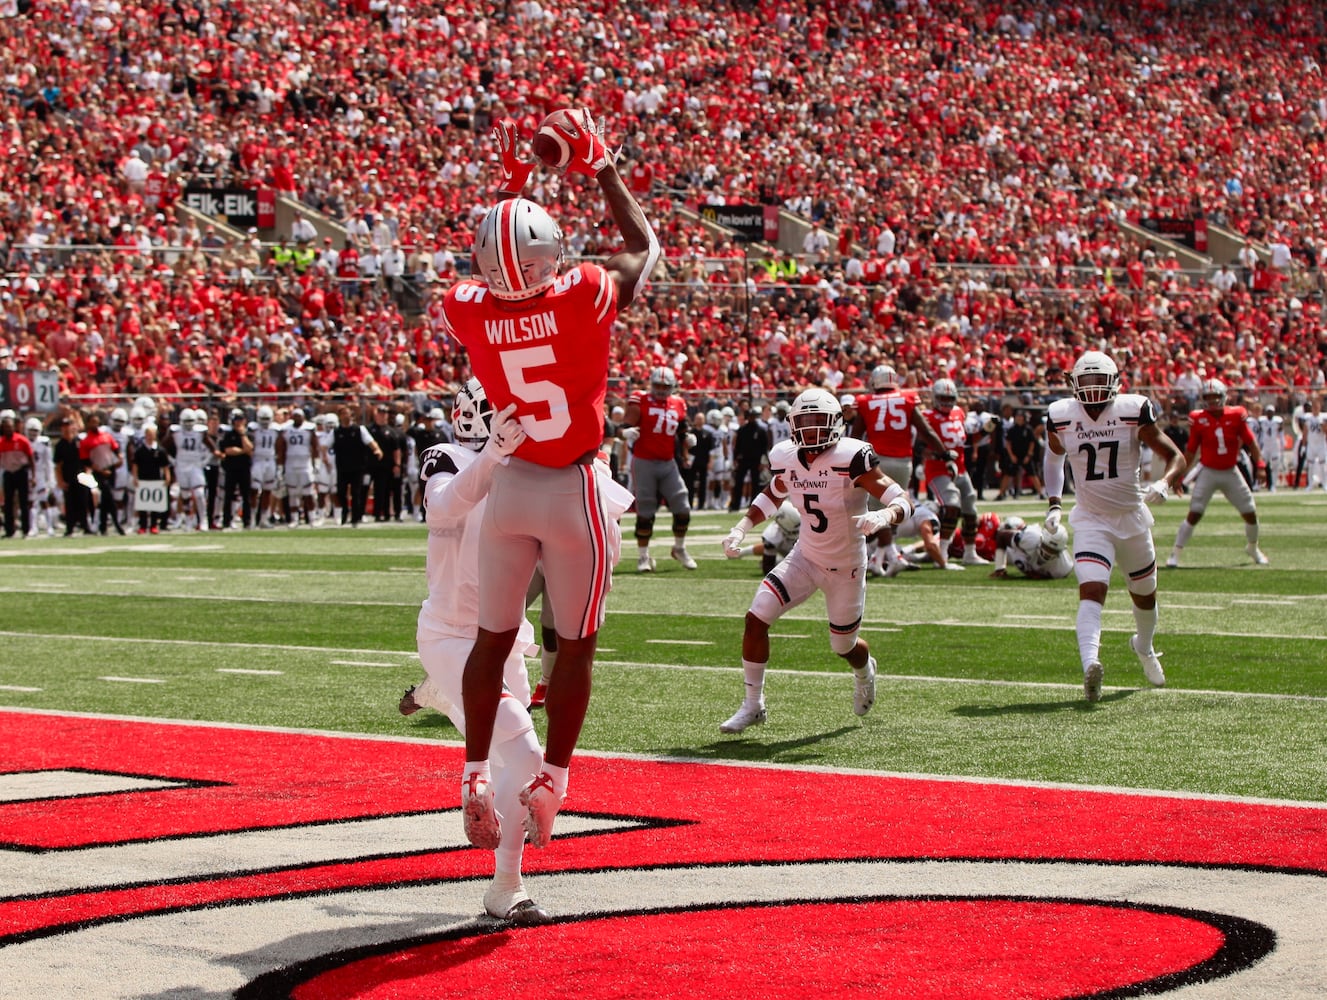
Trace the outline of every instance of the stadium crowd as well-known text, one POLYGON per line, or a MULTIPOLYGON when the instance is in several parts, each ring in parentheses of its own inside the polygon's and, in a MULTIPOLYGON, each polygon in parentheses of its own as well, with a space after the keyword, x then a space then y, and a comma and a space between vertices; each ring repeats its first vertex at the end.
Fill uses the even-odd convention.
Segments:
MULTIPOLYGON (((443 338, 425 291, 465 271, 471 232, 495 190, 491 121, 509 114, 529 133, 548 109, 584 103, 607 120, 632 186, 656 224, 666 256, 650 292, 622 317, 611 372, 624 398, 657 363, 672 364, 689 401, 787 395, 808 384, 855 389, 881 360, 894 364, 906 386, 949 376, 991 405, 1010 392, 1030 403, 1054 393, 1070 360, 1089 346, 1108 345, 1132 386, 1160 389, 1191 406, 1198 381, 1211 375, 1286 412, 1325 381, 1323 301, 1327 29, 1317 5, 1286 0, 1246 6, 1157 1, 1005 4, 855 0, 706 4, 692 0, 644 5, 357 0, 311 7, 281 0, 11 0, 0 13, 0 71, 6 95, 0 166, 0 238, 8 279, 0 298, 0 367, 57 368, 66 398, 146 395, 172 402, 277 394, 287 403, 326 394, 362 402, 393 399, 423 413, 470 375, 464 352, 443 338), (262 244, 175 213, 184 186, 199 178, 216 185, 272 188, 347 231, 341 246, 315 244, 303 228, 262 244), (1227 227, 1265 250, 1208 272, 1182 269, 1175 256, 1123 236, 1116 222, 1181 216, 1227 227), (695 208, 739 202, 781 206, 811 224, 799 254, 742 246, 700 224, 695 208)), ((603 254, 603 201, 580 179, 538 171, 531 194, 563 220, 569 254, 603 254)))

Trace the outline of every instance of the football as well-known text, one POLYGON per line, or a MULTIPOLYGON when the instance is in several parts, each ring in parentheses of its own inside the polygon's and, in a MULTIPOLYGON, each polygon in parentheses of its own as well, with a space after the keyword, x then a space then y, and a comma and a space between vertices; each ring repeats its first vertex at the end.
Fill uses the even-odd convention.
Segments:
POLYGON ((569 164, 572 156, 572 149, 563 136, 559 134, 558 128, 574 135, 578 134, 582 127, 580 115, 571 109, 560 109, 549 114, 542 121, 533 139, 532 150, 542 163, 552 168, 563 169, 569 164))

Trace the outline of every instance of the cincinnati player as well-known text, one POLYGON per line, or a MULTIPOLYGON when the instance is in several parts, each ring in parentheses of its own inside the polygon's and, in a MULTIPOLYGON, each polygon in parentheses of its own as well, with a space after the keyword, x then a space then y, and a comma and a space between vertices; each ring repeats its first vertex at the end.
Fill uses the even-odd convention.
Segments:
POLYGON ((524 618, 526 586, 541 560, 557 633, 558 658, 545 703, 548 718, 545 766, 521 794, 532 844, 544 847, 566 792, 569 766, 590 700, 592 662, 611 578, 609 517, 591 465, 601 445, 610 347, 615 319, 640 293, 659 258, 660 246, 641 208, 629 192, 587 110, 576 112, 577 125, 555 125, 571 152, 567 169, 594 177, 623 239, 623 247, 601 263, 583 263, 563 273, 564 250, 561 230, 543 208, 519 196, 532 165, 518 157, 516 124, 505 119, 496 126, 506 196, 478 223, 473 248, 473 278, 458 281, 446 293, 441 317, 447 334, 468 349, 471 365, 498 411, 513 403, 526 438, 506 465, 495 471, 481 539, 485 556, 479 574, 479 631, 465 668, 463 695, 468 726, 461 794, 466 835, 474 846, 493 848, 498 843, 499 825, 489 781, 489 748, 502 688, 502 667, 524 618))
POLYGON ((278 481, 277 442, 281 432, 274 424, 274 412, 270 405, 260 405, 256 412, 256 426, 251 432, 254 447, 251 470, 251 500, 256 527, 274 528, 274 494, 278 481))
POLYGON ((866 551, 864 536, 901 523, 913 512, 906 491, 881 472, 871 445, 845 436, 841 404, 829 391, 811 388, 797 396, 790 410, 791 438, 770 451, 771 480, 721 543, 730 559, 741 554, 742 541, 750 528, 775 515, 786 497, 802 516, 798 539, 788 557, 765 575, 746 614, 742 650, 745 696, 736 713, 719 725, 722 733, 738 733, 767 720, 763 683, 770 653, 770 626, 817 591, 824 593, 832 651, 849 663, 854 677, 853 712, 861 717, 874 705, 876 663, 859 632, 865 603, 866 551), (882 499, 884 508, 866 513, 867 495, 882 499))
POLYGON ((942 543, 941 535, 940 506, 933 499, 917 504, 912 514, 894 529, 895 539, 919 539, 906 552, 902 558, 889 565, 885 575, 891 578, 906 570, 916 570, 921 568, 921 564, 929 562, 938 569, 950 571, 961 571, 965 568, 949 560, 948 545, 942 543))
POLYGON ((651 372, 649 390, 635 392, 628 401, 621 435, 631 448, 633 489, 637 497, 635 533, 638 553, 637 572, 652 572, 657 566, 648 551, 661 496, 672 515, 673 543, 670 554, 688 570, 696 570, 697 564, 684 545, 691 517, 688 492, 676 460, 678 448, 684 447, 688 432, 686 405, 673 391, 676 386, 676 377, 671 367, 659 366, 651 372))
POLYGON ((923 471, 929 492, 941 503, 942 536, 948 540, 962 516, 961 536, 964 543, 962 565, 985 565, 989 561, 978 554, 976 547, 977 524, 976 491, 966 470, 964 448, 967 439, 965 410, 957 404, 957 389, 953 379, 943 378, 934 382, 931 388, 932 406, 922 415, 946 448, 943 452, 927 451, 923 471))
POLYGON ((167 448, 174 462, 179 493, 178 502, 178 515, 181 527, 187 527, 187 519, 191 514, 195 517, 197 531, 209 531, 207 514, 205 464, 217 445, 206 431, 206 413, 186 407, 180 412, 178 425, 170 428, 170 438, 167 448))
POLYGON ((1256 565, 1266 565, 1269 561, 1259 548, 1259 525, 1253 492, 1236 465, 1241 449, 1247 449, 1256 469, 1262 458, 1262 453, 1253 433, 1244 407, 1226 405, 1227 388, 1219 378, 1208 378, 1201 383, 1200 392, 1203 408, 1190 413, 1190 433, 1185 452, 1186 463, 1192 468, 1196 456, 1202 461, 1192 486, 1188 515, 1178 528, 1173 548, 1166 562, 1168 568, 1177 568, 1183 550, 1203 516, 1214 493, 1219 489, 1240 514, 1245 523, 1246 550, 1256 565))
MULTIPOLYGON (((916 441, 935 454, 944 455, 946 461, 956 461, 958 456, 949 449, 922 415, 917 390, 900 387, 896 370, 891 365, 881 364, 873 368, 869 378, 870 392, 857 396, 856 414, 850 433, 852 437, 871 443, 885 474, 901 485, 906 485, 911 478, 914 447, 916 441)), ((871 542, 868 570, 876 575, 895 575, 904 567, 900 564, 891 574, 886 571, 900 559, 890 529, 883 529, 871 542)), ((878 500, 868 498, 868 509, 878 509, 878 500)))
POLYGON ((24 432, 32 447, 33 455, 32 487, 30 493, 31 511, 29 535, 36 535, 40 526, 40 518, 44 518, 48 537, 54 537, 59 508, 59 500, 56 486, 52 446, 48 437, 43 433, 44 429, 40 418, 34 416, 28 418, 24 426, 24 432))
POLYGON ((1076 628, 1086 700, 1093 702, 1100 700, 1104 670, 1100 657, 1102 612, 1112 570, 1118 561, 1131 595, 1136 632, 1129 641, 1150 684, 1164 686, 1165 676, 1153 646, 1158 617, 1156 557, 1151 530, 1154 519, 1147 505, 1164 502, 1185 474, 1185 456, 1158 427, 1155 407, 1146 396, 1119 393, 1120 377, 1116 363, 1104 353, 1089 350, 1076 361, 1069 376, 1074 396, 1057 400, 1048 407, 1044 482, 1049 505, 1042 529, 1054 534, 1061 523, 1066 458, 1072 468, 1077 502, 1070 516, 1079 594, 1076 628), (1145 443, 1166 463, 1164 476, 1142 489, 1139 482, 1140 444, 1145 443))
POLYGON ((305 520, 310 526, 314 526, 317 509, 317 493, 314 476, 314 463, 320 459, 320 447, 315 427, 306 423, 306 416, 303 408, 296 406, 291 413, 290 423, 280 432, 277 442, 277 461, 283 472, 294 524, 299 525, 299 512, 302 507, 305 520))
POLYGON ((1315 395, 1310 399, 1308 408, 1296 414, 1295 425, 1300 437, 1303 450, 1303 465, 1307 470, 1306 492, 1317 486, 1327 490, 1327 416, 1323 412, 1324 398, 1320 395, 1315 395))
POLYGON ((1268 492, 1275 492, 1279 481, 1285 476, 1285 443, 1283 418, 1277 414, 1275 404, 1265 404, 1262 415, 1256 419, 1255 435, 1263 455, 1265 479, 1265 487, 1268 492))
MULTIPOLYGON (((419 475, 425 486, 425 506, 428 541, 426 567, 429 589, 418 616, 417 647, 426 678, 403 695, 399 710, 407 716, 426 706, 446 714, 463 735, 468 731, 461 690, 464 666, 475 639, 479 614, 479 573, 482 526, 493 471, 504 463, 526 437, 513 416, 514 403, 495 416, 478 379, 471 378, 456 395, 455 410, 457 443, 436 444, 423 452, 419 475)), ((549 923, 551 916, 531 900, 522 883, 521 866, 525 836, 519 798, 526 783, 541 770, 542 752, 526 705, 530 696, 525 654, 535 648, 533 628, 524 620, 503 666, 504 695, 500 700, 491 734, 497 762, 491 771, 494 802, 501 818, 499 842, 494 846, 495 874, 484 895, 485 911, 520 926, 549 923)))
POLYGON ((1002 521, 996 535, 994 569, 989 576, 999 579, 1008 578, 1008 567, 1013 567, 1028 579, 1064 579, 1073 571, 1073 561, 1068 552, 1068 533, 1061 522, 1053 532, 1037 525, 1028 525, 1021 517, 1009 517, 1002 521))

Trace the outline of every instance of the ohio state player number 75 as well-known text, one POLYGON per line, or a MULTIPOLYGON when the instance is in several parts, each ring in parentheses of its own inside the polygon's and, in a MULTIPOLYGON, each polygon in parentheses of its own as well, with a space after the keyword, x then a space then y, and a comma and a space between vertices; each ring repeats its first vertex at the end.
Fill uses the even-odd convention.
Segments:
POLYGON ((559 385, 547 380, 527 380, 526 372, 536 368, 550 366, 556 363, 553 347, 546 344, 537 346, 502 352, 500 356, 508 385, 513 395, 525 403, 546 403, 549 409, 549 417, 538 417, 527 413, 520 417, 520 422, 528 437, 536 441, 546 441, 563 436, 572 425, 566 394, 559 385))

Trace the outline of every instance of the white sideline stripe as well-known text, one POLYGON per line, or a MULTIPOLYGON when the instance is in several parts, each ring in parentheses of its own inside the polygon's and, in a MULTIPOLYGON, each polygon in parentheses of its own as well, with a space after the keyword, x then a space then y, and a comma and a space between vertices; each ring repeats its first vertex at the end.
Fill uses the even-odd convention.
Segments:
MULTIPOLYGON (((688 764, 709 767, 744 768, 826 774, 862 775, 916 781, 1096 792, 1109 794, 1327 810, 1327 801, 1284 799, 1168 789, 1084 784, 984 776, 902 772, 861 768, 825 766, 801 762, 789 763, 667 756, 618 751, 612 752, 577 748, 577 755, 606 760, 632 760, 688 764)), ((185 719, 175 719, 11 706, 0 706, 0 717, 7 713, 35 716, 48 716, 249 732, 263 732, 310 736, 329 739, 464 748, 463 741, 410 736, 351 732, 185 719)))
POLYGON ((400 666, 401 664, 394 662, 366 661, 352 660, 337 660, 336 659, 328 661, 332 665, 339 665, 369 667, 387 667, 387 668, 400 666))
POLYGON ((904 631, 900 628, 896 627, 861 627, 858 631, 872 633, 898 633, 904 631))
POLYGON ((812 637, 810 634, 784 633, 770 633, 770 638, 787 639, 808 639, 812 637))
POLYGON ((167 682, 163 679, 135 677, 129 677, 108 675, 98 677, 99 680, 116 683, 163 684, 167 682))
MULTIPOLYGON (((181 600, 217 602, 268 603, 294 604, 303 603, 282 597, 228 595, 207 593, 203 594, 186 596, 175 594, 152 595, 154 600, 181 600)), ((418 601, 382 601, 348 600, 315 602, 318 607, 354 606, 373 607, 418 607, 418 601)), ((0 593, 26 594, 31 592, 31 587, 44 586, 66 588, 68 584, 52 584, 31 583, 28 587, 20 588, 6 587, 0 589, 0 593)), ((65 592, 72 596, 108 597, 103 590, 82 590, 65 592)))
POLYGON ((32 581, 28 585, 29 587, 42 588, 54 588, 63 589, 68 588, 69 584, 61 582, 32 581))
POLYGON ((1162 606, 1167 610, 1215 611, 1225 610, 1223 606, 1186 605, 1166 603, 1162 606))
POLYGON ((16 685, 0 685, 0 690, 31 693, 44 690, 36 687, 31 687, 16 685))
POLYGON ((1288 599, 1237 599, 1232 600, 1232 604, 1247 605, 1288 606, 1295 606, 1296 602, 1288 599))
POLYGON ((265 676, 280 676, 284 675, 284 671, 276 670, 249 669, 242 668, 217 668, 215 672, 230 674, 235 674, 265 676))
POLYGON ((662 639, 647 639, 645 644, 670 645, 699 646, 710 646, 715 644, 714 642, 705 640, 662 639))

